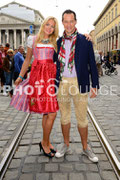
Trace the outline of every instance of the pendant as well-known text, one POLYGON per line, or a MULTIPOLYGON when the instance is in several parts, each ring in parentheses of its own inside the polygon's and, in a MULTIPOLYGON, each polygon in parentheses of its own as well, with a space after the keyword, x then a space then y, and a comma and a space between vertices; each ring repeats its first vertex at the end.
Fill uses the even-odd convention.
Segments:
POLYGON ((44 44, 47 44, 51 41, 48 39, 44 39, 40 41, 44 44))

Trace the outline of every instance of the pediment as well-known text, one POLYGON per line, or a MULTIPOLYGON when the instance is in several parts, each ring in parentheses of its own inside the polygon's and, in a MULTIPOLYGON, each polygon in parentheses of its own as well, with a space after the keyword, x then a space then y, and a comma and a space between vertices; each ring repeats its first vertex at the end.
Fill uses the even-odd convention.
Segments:
POLYGON ((6 14, 1 13, 0 16, 0 24, 24 24, 29 23, 31 22, 27 21, 11 16, 6 14))

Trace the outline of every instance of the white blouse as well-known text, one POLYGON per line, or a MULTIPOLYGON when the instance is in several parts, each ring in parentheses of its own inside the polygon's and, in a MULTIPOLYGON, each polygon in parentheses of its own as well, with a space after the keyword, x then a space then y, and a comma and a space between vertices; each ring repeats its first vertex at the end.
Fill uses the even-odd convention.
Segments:
MULTIPOLYGON (((35 37, 30 35, 27 39, 27 47, 32 48, 33 44, 33 38, 35 37)), ((55 47, 51 44, 42 44, 38 43, 37 46, 38 47, 55 47)))

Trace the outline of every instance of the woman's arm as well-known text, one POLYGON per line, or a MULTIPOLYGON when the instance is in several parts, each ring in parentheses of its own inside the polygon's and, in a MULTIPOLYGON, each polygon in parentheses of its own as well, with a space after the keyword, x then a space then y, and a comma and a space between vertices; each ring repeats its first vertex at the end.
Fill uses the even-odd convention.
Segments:
MULTIPOLYGON (((27 54, 25 60, 23 64, 19 75, 20 76, 24 77, 25 73, 26 73, 32 57, 32 48, 29 48, 28 46, 27 50, 27 54)), ((22 80, 19 76, 16 81, 15 80, 15 85, 18 85, 22 80)))

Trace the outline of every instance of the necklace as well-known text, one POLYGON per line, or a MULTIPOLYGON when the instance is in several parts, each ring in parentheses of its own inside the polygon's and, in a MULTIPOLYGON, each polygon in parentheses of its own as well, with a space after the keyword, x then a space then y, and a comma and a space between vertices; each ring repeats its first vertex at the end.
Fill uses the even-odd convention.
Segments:
POLYGON ((43 39, 40 41, 44 44, 47 44, 51 41, 48 39, 43 39))

